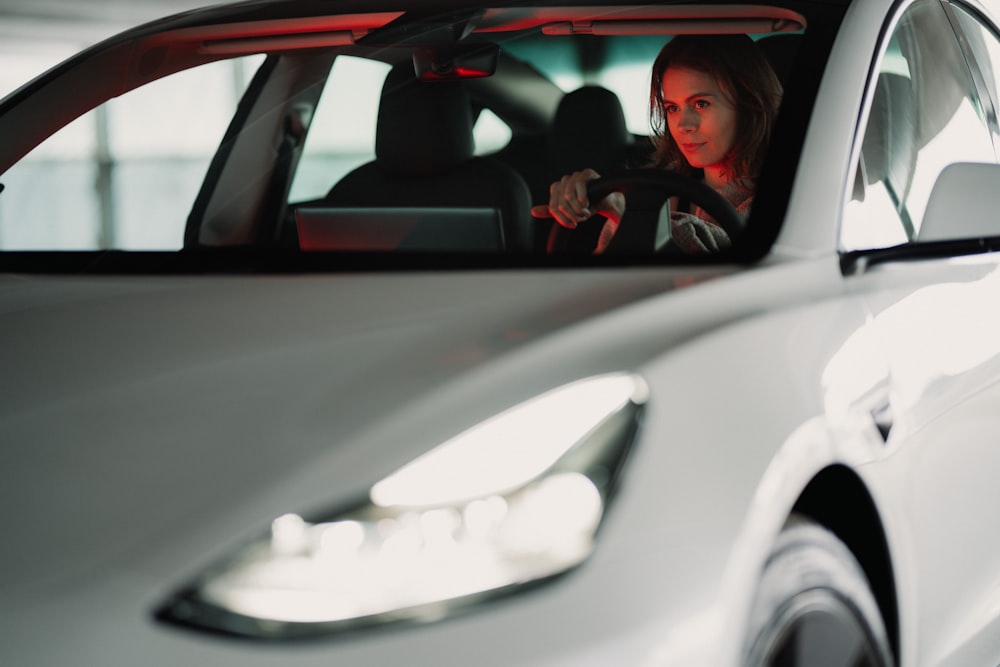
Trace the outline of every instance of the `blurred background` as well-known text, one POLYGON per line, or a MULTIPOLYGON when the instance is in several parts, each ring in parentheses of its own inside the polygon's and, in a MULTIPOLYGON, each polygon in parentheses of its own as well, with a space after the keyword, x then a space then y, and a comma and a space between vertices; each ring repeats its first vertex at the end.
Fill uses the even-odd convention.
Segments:
MULTIPOLYGON (((0 249, 177 249, 182 243, 184 221, 207 164, 256 63, 241 59, 195 70, 118 99, 81 118, 40 146, 24 161, 0 177, 6 191, 0 197, 0 249), (164 131, 155 135, 142 131, 139 119, 147 121, 155 117, 164 131)), ((0 99, 68 57, 123 30, 169 15, 216 3, 212 0, 0 0, 0 99)))
POLYGON ((166 15, 214 3, 210 0, 0 0, 0 97, 4 96, 23 83, 68 56, 121 30, 166 15))

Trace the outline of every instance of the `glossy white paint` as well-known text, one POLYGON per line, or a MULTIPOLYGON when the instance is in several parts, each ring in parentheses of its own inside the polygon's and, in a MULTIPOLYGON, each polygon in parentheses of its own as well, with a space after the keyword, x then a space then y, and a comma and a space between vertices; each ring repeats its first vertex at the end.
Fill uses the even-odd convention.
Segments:
POLYGON ((784 225, 772 252, 777 257, 797 258, 829 255, 837 249, 839 224, 842 208, 853 181, 860 141, 855 135, 861 118, 861 128, 866 116, 862 116, 864 89, 859 83, 867 80, 872 69, 880 32, 892 3, 887 0, 875 0, 871 2, 855 2, 849 7, 831 53, 819 90, 802 153, 802 164, 822 165, 822 169, 800 170, 789 202, 788 219, 806 221, 810 224, 784 225))
POLYGON ((887 446, 892 458, 892 467, 877 476, 890 476, 895 482, 884 489, 878 483, 873 486, 898 518, 898 550, 909 555, 900 588, 914 597, 912 648, 924 664, 963 663, 958 657, 971 648, 960 644, 969 641, 987 656, 1000 651, 993 623, 978 628, 984 609, 996 608, 994 591, 1000 584, 996 531, 972 526, 984 508, 1000 504, 992 462, 999 420, 993 402, 999 397, 995 379, 1000 351, 996 317, 988 306, 997 285, 997 260, 987 256, 968 259, 879 266, 852 282, 866 302, 884 344, 891 369, 893 426, 887 446), (955 618, 943 608, 955 608, 955 618))
MULTIPOLYGON (((89 447, 74 470, 46 472, 42 451, 18 456, 19 465, 5 470, 4 491, 37 507, 20 521, 68 522, 89 539, 72 553, 58 550, 64 535, 39 525, 35 542, 6 553, 5 571, 25 574, 6 590, 18 613, 3 618, 44 662, 61 663, 80 646, 31 644, 40 616, 54 614, 31 571, 59 572, 59 584, 77 589, 80 596, 60 604, 66 629, 93 633, 73 617, 94 605, 144 616, 168 586, 265 527, 259 518, 343 501, 440 437, 505 406, 508 396, 559 378, 622 367, 637 368, 656 389, 636 455, 592 561, 549 588, 439 626, 385 633, 375 645, 345 641, 332 654, 382 661, 404 653, 416 664, 433 664, 446 637, 463 637, 453 648, 457 660, 465 651, 480 664, 598 664, 612 655, 648 660, 679 652, 720 658, 720 647, 733 658, 738 645, 720 640, 738 630, 752 587, 752 573, 766 552, 779 509, 787 510, 799 485, 828 457, 791 467, 770 461, 780 444, 820 411, 822 402, 797 391, 782 397, 795 383, 774 382, 762 392, 759 366, 724 379, 713 375, 752 349, 761 365, 811 341, 795 308, 779 309, 779 303, 801 303, 824 291, 837 293, 836 266, 830 263, 764 269, 729 284, 726 278, 643 302, 553 335, 530 340, 452 380, 379 423, 365 413, 382 413, 394 399, 379 382, 366 386, 357 373, 331 372, 323 360, 353 358, 362 369, 400 344, 389 332, 356 348, 349 330, 321 344, 333 314, 384 301, 375 297, 393 281, 333 279, 198 283, 201 297, 192 297, 189 281, 156 280, 130 286, 102 280, 55 308, 71 317, 81 301, 107 315, 99 327, 126 331, 132 309, 141 300, 154 312, 174 311, 175 327, 160 327, 155 317, 132 343, 115 339, 82 355, 66 350, 68 375, 77 376, 85 357, 93 358, 90 376, 105 390, 74 398, 38 400, 71 378, 49 376, 33 388, 37 410, 4 419, 5 441, 26 443, 21 433, 40 435, 37 418, 48 424, 43 441, 54 443, 79 437, 71 425, 82 424, 111 436, 89 447), (162 351, 163 370, 140 368, 112 383, 119 371, 102 363, 105 354, 141 356, 151 346, 162 351), (712 392, 734 420, 708 421, 686 401, 712 392), (775 309, 776 315, 691 339, 693 332, 726 318, 775 309), (210 436, 238 417, 247 430, 227 455, 210 436), (318 307, 295 317, 259 319, 294 295, 318 307), (223 293, 233 305, 207 333, 197 303, 215 303, 223 293), (500 626, 519 637, 519 642, 494 647, 491 659, 474 653, 500 626), (261 388, 255 399, 228 407, 232 381, 261 388), (764 428, 742 451, 718 446, 742 435, 749 420, 764 428), (214 355, 236 330, 246 346, 231 361, 214 355), (680 632, 664 643, 664 628, 686 628, 696 608, 704 626, 700 635, 680 632), (90 589, 97 576, 135 588, 139 597, 115 599, 119 583, 90 589), (275 419, 267 410, 277 394, 298 406, 275 419), (202 392, 192 392, 190 410, 175 397, 199 385, 217 396, 206 405, 202 392), (795 484, 764 483, 778 495, 758 490, 758 480, 768 469, 773 480, 795 476, 795 484), (349 411, 375 426, 355 431, 341 421, 349 411), (150 411, 157 396, 171 396, 169 415, 150 411), (133 526, 135 504, 148 507, 148 523, 133 526), (182 331, 209 336, 198 346, 188 345, 182 331), (151 468, 150 452, 174 453, 151 468), (710 357, 724 362, 713 372, 704 367, 710 357), (112 510, 124 492, 130 506, 112 510), (116 467, 107 471, 105 461, 113 450, 116 467), (752 500, 756 513, 741 523, 752 500), (71 483, 63 496, 50 490, 71 483), (691 341, 674 352, 670 342, 691 341), (263 355, 254 339, 274 351, 263 355), (351 481, 337 474, 349 466, 351 481), (41 547, 41 560, 26 560, 41 547)), ((466 299, 451 294, 448 309, 463 340, 472 329, 518 320, 494 291, 512 287, 509 276, 469 276, 466 299)), ((163 660, 196 659, 205 639, 150 625, 85 653, 95 663, 128 660, 131 640, 169 639, 163 660)), ((585 274, 550 282, 546 274, 524 279, 543 303, 567 289, 588 291, 594 282, 585 274)), ((212 651, 219 663, 261 661, 254 645, 220 642, 212 651)), ((661 272, 625 272, 612 283, 616 288, 664 282, 661 272)), ((51 308, 25 308, 22 300, 8 337, 37 317, 53 317, 51 308)), ((446 276, 414 280, 415 303, 434 298, 446 276)), ((424 316, 396 314, 396 330, 414 344, 424 316)), ((327 660, 326 652, 298 648, 290 665, 327 660)), ((844 312, 835 300, 813 325, 821 331, 844 312)), ((51 301, 63 286, 56 282, 38 293, 51 301)), ((35 362, 25 357, 17 376, 27 376, 35 362)), ((448 350, 453 339, 446 337, 429 349, 448 350)), ((521 297, 516 309, 536 309, 521 297)), ((829 352, 814 352, 818 366, 829 352)), ((802 374, 797 364, 782 373, 802 374)), ((55 340, 34 343, 55 348, 55 340)))

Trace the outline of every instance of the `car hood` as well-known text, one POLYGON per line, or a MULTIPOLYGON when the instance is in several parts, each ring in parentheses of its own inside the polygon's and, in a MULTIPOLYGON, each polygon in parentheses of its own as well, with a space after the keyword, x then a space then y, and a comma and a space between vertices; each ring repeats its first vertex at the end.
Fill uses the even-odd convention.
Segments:
POLYGON ((209 277, 8 277, 0 281, 0 333, 4 379, 0 404, 0 500, 9 511, 0 561, 3 594, 29 596, 40 587, 62 587, 125 571, 169 587, 265 527, 279 513, 327 508, 356 500, 377 480, 415 456, 470 425, 536 393, 591 372, 626 368, 640 362, 643 346, 588 346, 587 354, 576 354, 567 334, 630 304, 718 274, 718 270, 676 271, 652 270, 209 277), (506 360, 534 348, 540 361, 510 365, 506 360))

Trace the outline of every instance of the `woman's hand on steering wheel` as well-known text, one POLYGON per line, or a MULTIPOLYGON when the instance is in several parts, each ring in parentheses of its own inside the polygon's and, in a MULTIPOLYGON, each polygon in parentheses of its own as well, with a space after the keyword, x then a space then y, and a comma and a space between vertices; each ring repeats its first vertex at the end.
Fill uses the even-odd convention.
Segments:
POLYGON ((625 196, 619 192, 611 192, 604 196, 592 210, 587 191, 588 184, 602 177, 592 169, 585 169, 564 176, 550 185, 550 200, 548 204, 532 207, 531 214, 537 218, 554 218, 560 226, 570 229, 576 228, 579 223, 595 215, 600 215, 618 224, 625 212, 625 196))

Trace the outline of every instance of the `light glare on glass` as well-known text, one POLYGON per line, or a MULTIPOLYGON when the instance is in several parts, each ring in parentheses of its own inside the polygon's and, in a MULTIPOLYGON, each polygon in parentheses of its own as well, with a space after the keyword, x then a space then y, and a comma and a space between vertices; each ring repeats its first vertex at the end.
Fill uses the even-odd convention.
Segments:
POLYGON ((611 375, 572 384, 545 394, 505 412, 467 431, 429 452, 372 487, 371 499, 378 506, 427 506, 466 500, 490 494, 499 494, 522 485, 541 474, 611 413, 631 400, 636 392, 636 384, 631 376, 611 375))
POLYGON ((285 541, 292 514, 273 523, 270 547, 261 548, 244 562, 214 580, 203 592, 209 600, 243 615, 289 622, 328 622, 375 615, 468 595, 508 584, 548 576, 576 564, 588 554, 604 507, 598 490, 590 480, 579 473, 564 473, 547 478, 505 499, 476 499, 460 509, 436 508, 411 513, 397 520, 366 524, 353 520, 311 525, 301 522, 307 534, 296 534, 292 550, 285 541), (513 510, 502 510, 508 502, 513 510))

